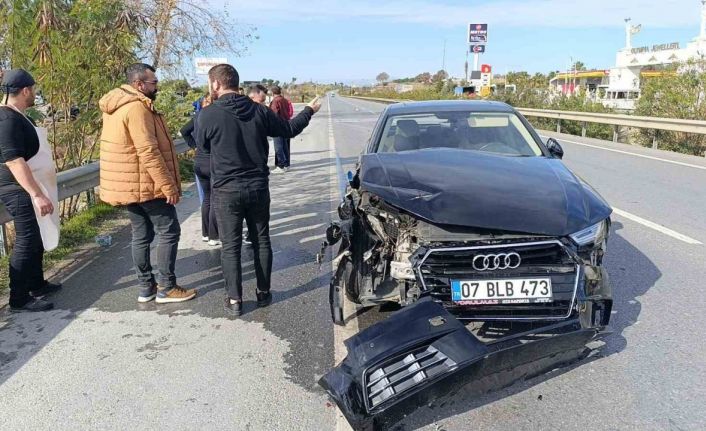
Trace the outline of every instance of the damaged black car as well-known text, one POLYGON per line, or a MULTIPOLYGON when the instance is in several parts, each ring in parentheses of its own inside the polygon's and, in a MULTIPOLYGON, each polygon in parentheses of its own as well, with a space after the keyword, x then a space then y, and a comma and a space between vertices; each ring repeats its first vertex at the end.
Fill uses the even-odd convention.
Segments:
POLYGON ((334 256, 334 272, 329 295, 332 319, 337 324, 344 323, 343 298, 365 307, 396 302, 404 308, 346 341, 349 353, 344 362, 320 380, 354 428, 364 428, 410 411, 465 384, 529 377, 586 354, 586 344, 607 334, 612 304, 611 284, 602 263, 609 237, 611 208, 600 195, 562 163, 563 149, 553 138, 544 143, 528 121, 507 104, 483 101, 437 101, 392 104, 381 114, 355 172, 349 173, 348 186, 338 211, 340 220, 327 231, 327 244, 341 244, 334 256))

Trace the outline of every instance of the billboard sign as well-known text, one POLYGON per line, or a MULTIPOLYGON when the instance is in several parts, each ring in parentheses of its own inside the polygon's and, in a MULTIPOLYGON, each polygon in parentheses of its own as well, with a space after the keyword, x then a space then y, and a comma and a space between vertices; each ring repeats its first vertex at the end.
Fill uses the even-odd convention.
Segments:
POLYGON ((492 69, 490 65, 486 64, 482 64, 481 67, 481 72, 485 74, 490 74, 492 71, 492 69))
POLYGON ((484 45, 470 45, 470 52, 474 54, 485 53, 485 49, 487 47, 484 45))
POLYGON ((480 43, 484 44, 487 43, 488 31, 488 24, 469 24, 468 41, 470 44, 476 43, 480 43))
POLYGON ((194 63, 195 65, 196 73, 204 75, 209 73, 208 72, 211 68, 219 64, 223 64, 228 62, 227 58, 196 58, 194 63))

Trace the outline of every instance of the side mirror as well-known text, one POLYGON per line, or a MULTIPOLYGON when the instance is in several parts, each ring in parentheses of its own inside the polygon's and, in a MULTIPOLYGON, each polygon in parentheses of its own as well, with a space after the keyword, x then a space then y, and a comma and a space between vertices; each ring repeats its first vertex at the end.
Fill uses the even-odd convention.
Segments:
POLYGON ((564 153, 563 149, 557 140, 553 138, 549 138, 547 141, 546 146, 550 153, 553 157, 558 159, 562 159, 564 155, 564 153))
POLYGON ((352 171, 348 171, 347 175, 347 179, 349 184, 351 188, 356 189, 360 188, 360 181, 358 175, 353 173, 352 171))
POLYGON ((339 224, 332 223, 326 230, 326 241, 330 247, 334 245, 341 239, 342 235, 342 230, 339 224))

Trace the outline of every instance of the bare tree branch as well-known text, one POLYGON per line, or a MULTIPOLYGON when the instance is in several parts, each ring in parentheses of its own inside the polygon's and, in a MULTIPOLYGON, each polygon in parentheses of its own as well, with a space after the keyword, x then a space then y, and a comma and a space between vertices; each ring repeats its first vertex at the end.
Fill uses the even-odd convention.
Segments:
POLYGON ((143 24, 141 33, 143 41, 137 55, 151 62, 153 66, 170 71, 179 71, 184 65, 184 59, 195 55, 219 52, 229 53, 239 56, 246 52, 250 42, 255 38, 253 26, 232 20, 226 9, 215 11, 206 3, 193 0, 130 0, 131 6, 143 24))

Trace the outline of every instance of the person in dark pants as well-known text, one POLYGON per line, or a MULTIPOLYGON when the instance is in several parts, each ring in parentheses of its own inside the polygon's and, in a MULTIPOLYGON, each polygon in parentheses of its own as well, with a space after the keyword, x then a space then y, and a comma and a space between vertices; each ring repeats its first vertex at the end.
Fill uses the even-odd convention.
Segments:
MULTIPOLYGON (((202 187, 203 198, 201 202, 202 238, 204 242, 208 242, 212 246, 216 246, 220 245, 218 229, 215 214, 211 204, 211 197, 212 193, 210 167, 210 154, 208 150, 196 142, 195 137, 195 130, 198 125, 199 110, 194 116, 181 130, 181 133, 187 142, 192 142, 196 149, 196 155, 194 161, 194 171, 195 175, 202 187)), ((210 105, 210 96, 207 96, 202 103, 202 109, 210 105)))
POLYGON ((239 76, 233 65, 222 64, 214 67, 209 71, 209 87, 214 103, 200 113, 196 140, 211 150, 211 172, 213 188, 213 203, 216 213, 222 244, 222 264, 227 294, 224 305, 227 311, 238 317, 242 312, 242 278, 241 257, 243 220, 247 223, 254 249, 254 261, 257 284, 256 298, 258 306, 268 306, 272 300, 271 292, 272 250, 269 233, 270 205, 268 155, 269 151, 268 136, 294 137, 303 131, 312 117, 320 108, 317 97, 296 117, 290 121, 284 121, 268 108, 252 101, 249 97, 238 94, 239 76))
MULTIPOLYGON (((284 137, 274 137, 275 161, 276 166, 272 173, 283 173, 288 171, 290 166, 290 138, 284 137)), ((282 94, 282 89, 278 86, 273 86, 271 90, 274 96, 274 97, 270 104, 270 109, 282 119, 288 122, 291 118, 289 110, 289 104, 282 94)))
POLYGON ((44 311, 53 308, 53 304, 41 297, 60 289, 62 285, 50 283, 43 278, 43 260, 44 248, 35 210, 35 205, 41 216, 53 213, 55 209, 51 201, 44 193, 35 178, 27 162, 39 152, 40 143, 38 134, 32 121, 24 115, 25 110, 34 105, 35 93, 34 89, 35 81, 29 73, 20 69, 5 71, 2 81, 2 88, 5 93, 5 106, 0 107, 0 199, 13 218, 16 235, 14 248, 10 260, 9 282, 10 292, 9 304, 11 311, 44 311))
POLYGON ((100 141, 100 199, 110 205, 126 206, 132 227, 132 253, 139 284, 138 302, 144 303, 154 299, 158 303, 170 303, 187 301, 195 297, 197 293, 195 289, 184 289, 177 284, 175 273, 175 264, 181 231, 175 206, 180 201, 181 187, 176 151, 162 115, 156 112, 154 105, 158 90, 155 69, 148 65, 140 63, 129 66, 126 72, 127 84, 112 90, 100 99, 99 106, 103 114, 103 128, 100 141), (150 257, 150 244, 158 237, 157 256, 157 279, 152 272, 150 257))

